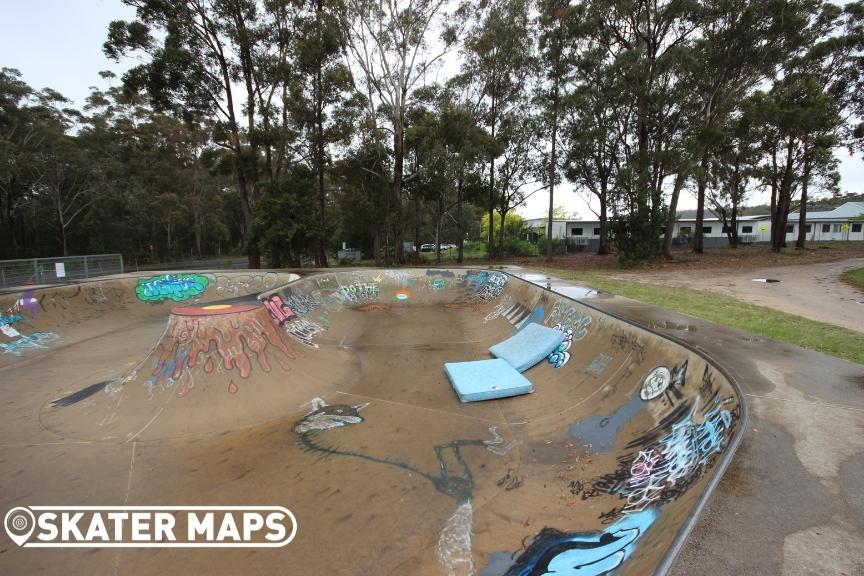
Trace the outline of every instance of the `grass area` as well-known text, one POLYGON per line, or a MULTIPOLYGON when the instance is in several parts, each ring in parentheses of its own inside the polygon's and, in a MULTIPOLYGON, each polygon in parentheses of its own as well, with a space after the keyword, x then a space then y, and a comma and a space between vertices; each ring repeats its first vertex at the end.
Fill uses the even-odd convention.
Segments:
POLYGON ((864 365, 864 334, 840 327, 808 319, 761 306, 750 304, 728 296, 705 291, 677 288, 670 288, 644 283, 612 279, 596 271, 579 272, 557 269, 548 269, 550 273, 562 278, 577 281, 593 288, 654 305, 722 325, 740 329, 762 336, 796 345, 864 365))
POLYGON ((841 275, 841 279, 856 288, 860 290, 864 290, 864 268, 860 268, 856 269, 850 270, 841 275))

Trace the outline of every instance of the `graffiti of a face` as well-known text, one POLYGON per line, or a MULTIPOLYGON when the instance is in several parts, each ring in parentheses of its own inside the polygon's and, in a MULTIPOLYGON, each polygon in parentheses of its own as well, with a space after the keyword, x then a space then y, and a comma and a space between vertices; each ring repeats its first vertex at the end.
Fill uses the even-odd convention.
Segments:
POLYGON ((312 410, 308 413, 295 425, 294 430, 298 435, 314 431, 318 431, 358 424, 364 420, 358 413, 367 407, 368 403, 357 405, 335 404, 330 406, 320 398, 315 397, 311 402, 312 410))
POLYGON ((647 401, 658 397, 667 389, 672 379, 672 375, 669 369, 664 366, 659 366, 650 372, 643 382, 640 392, 641 399, 647 401))

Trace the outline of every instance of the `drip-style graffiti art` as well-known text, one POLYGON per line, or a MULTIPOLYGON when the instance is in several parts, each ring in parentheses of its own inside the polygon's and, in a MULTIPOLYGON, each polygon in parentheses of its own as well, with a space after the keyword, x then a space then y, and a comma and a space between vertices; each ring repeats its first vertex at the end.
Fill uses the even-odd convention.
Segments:
POLYGON ((199 368, 203 368, 204 373, 231 371, 236 369, 242 379, 247 379, 253 371, 253 358, 263 372, 271 372, 271 356, 285 371, 290 369, 287 361, 296 357, 278 333, 278 328, 264 318, 264 323, 257 317, 233 315, 194 316, 174 316, 160 346, 152 376, 148 381, 150 391, 171 388, 179 382, 178 397, 184 397, 194 386, 194 373, 199 368))

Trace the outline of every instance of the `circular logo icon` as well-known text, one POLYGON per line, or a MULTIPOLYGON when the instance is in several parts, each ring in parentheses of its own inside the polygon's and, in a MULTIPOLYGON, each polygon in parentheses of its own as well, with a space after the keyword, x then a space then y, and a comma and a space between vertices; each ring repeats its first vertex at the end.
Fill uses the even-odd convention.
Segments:
POLYGON ((17 545, 22 546, 28 539, 34 530, 36 522, 33 514, 27 507, 17 507, 8 511, 4 519, 4 524, 7 534, 17 545))
POLYGON ((671 382, 671 372, 666 366, 659 366, 650 372, 646 377, 641 386, 640 395, 641 399, 647 401, 655 398, 661 395, 668 387, 671 382))

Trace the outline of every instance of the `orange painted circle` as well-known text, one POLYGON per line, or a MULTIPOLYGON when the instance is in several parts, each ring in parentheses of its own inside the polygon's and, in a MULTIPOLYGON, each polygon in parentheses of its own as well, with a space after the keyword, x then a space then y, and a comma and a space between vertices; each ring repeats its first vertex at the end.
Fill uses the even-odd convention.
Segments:
POLYGON ((171 312, 173 315, 188 316, 198 316, 219 315, 237 313, 250 311, 261 307, 261 304, 223 304, 221 305, 197 306, 182 306, 174 307, 171 312))

